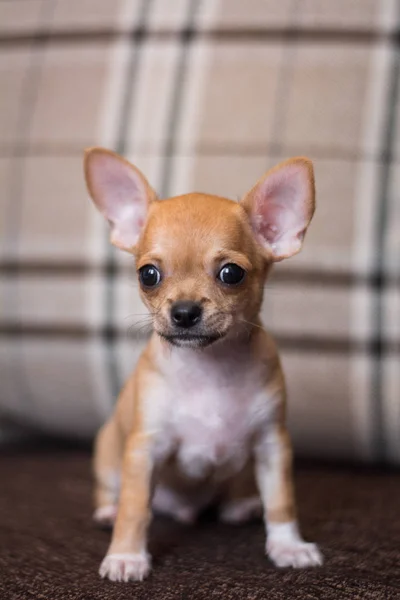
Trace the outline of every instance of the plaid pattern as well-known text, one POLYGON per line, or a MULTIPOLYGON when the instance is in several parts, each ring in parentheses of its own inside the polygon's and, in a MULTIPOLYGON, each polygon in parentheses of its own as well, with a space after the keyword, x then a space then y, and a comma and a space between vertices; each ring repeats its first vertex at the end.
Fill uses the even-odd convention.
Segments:
POLYGON ((291 155, 306 154, 316 162, 317 210, 302 254, 278 266, 266 290, 263 317, 281 347, 290 395, 290 424, 297 449, 308 455, 400 462, 400 295, 399 291, 400 257, 400 97, 399 9, 397 0, 97 0, 0 0, 0 233, 1 237, 0 408, 4 416, 53 432, 90 437, 109 412, 122 382, 131 370, 147 335, 130 257, 110 248, 107 229, 87 198, 82 175, 82 148, 97 144, 113 148, 135 162, 162 196, 197 190, 239 198, 269 166, 291 155))

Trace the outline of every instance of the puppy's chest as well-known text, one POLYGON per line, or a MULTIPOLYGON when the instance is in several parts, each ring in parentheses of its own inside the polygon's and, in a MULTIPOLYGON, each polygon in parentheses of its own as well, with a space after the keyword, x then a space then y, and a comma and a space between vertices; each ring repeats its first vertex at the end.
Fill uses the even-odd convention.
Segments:
POLYGON ((233 367, 222 370, 217 368, 203 369, 188 369, 177 378, 172 376, 168 383, 168 414, 165 433, 176 448, 176 457, 180 467, 186 475, 197 478, 208 475, 211 469, 221 469, 225 471, 237 471, 243 466, 249 455, 252 437, 256 427, 255 415, 264 401, 264 413, 269 409, 255 380, 236 371, 233 367))
POLYGON ((250 431, 245 405, 241 405, 239 397, 230 398, 228 390, 217 390, 204 386, 204 390, 198 390, 186 398, 180 397, 170 418, 170 432, 177 444, 177 458, 182 468, 190 474, 200 476, 204 471, 213 466, 232 466, 241 462, 248 451, 250 431))

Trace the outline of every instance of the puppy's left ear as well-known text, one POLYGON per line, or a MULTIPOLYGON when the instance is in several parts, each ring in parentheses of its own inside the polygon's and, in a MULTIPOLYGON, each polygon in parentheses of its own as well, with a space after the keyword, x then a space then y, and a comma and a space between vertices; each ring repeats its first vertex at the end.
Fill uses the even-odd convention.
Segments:
POLYGON ((249 217, 252 228, 258 240, 272 260, 277 261, 290 257, 300 251, 305 233, 315 210, 315 192, 313 166, 311 160, 299 156, 282 163, 267 172, 245 196, 241 202, 249 217))

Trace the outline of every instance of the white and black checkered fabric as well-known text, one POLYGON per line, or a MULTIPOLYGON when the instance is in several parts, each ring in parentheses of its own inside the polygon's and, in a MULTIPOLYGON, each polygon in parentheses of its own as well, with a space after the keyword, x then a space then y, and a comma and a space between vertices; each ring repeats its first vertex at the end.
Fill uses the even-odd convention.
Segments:
POLYGON ((290 393, 290 423, 297 448, 305 454, 400 463, 400 166, 400 2, 396 0, 46 0, 0 0, 0 273, 0 415, 56 433, 89 438, 111 410, 121 383, 132 368, 146 336, 131 258, 110 248, 106 227, 87 198, 82 175, 82 148, 98 144, 113 148, 135 162, 162 196, 197 190, 239 198, 267 168, 282 159, 303 153, 315 161, 318 209, 301 255, 278 266, 266 290, 263 317, 281 347, 290 393))

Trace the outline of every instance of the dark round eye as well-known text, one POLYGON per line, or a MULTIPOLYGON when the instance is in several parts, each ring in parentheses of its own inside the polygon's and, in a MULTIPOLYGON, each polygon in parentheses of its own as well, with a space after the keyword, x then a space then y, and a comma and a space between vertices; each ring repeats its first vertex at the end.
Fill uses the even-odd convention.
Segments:
POLYGON ((150 288, 154 287, 160 283, 161 279, 161 274, 159 270, 153 265, 149 264, 150 265, 145 265, 139 269, 139 277, 140 283, 144 286, 142 287, 150 288))
POLYGON ((240 283, 243 279, 245 275, 245 271, 239 265, 232 263, 228 263, 222 267, 218 274, 218 279, 223 283, 227 285, 235 285, 240 283))

